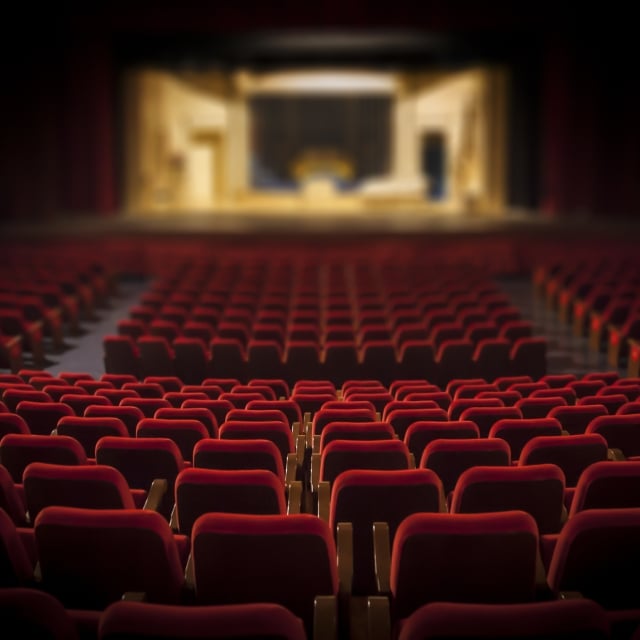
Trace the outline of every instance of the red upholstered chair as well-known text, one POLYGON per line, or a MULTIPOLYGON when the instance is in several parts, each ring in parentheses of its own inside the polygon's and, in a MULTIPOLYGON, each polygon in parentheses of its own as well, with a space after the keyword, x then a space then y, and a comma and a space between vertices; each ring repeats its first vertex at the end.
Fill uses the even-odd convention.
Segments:
POLYGON ((83 417, 85 416, 66 416, 59 420, 55 432, 56 435, 72 437, 81 444, 88 458, 95 458, 95 446, 99 439, 105 436, 123 437, 128 438, 129 433, 124 422, 118 418, 107 416, 83 417))
POLYGON ((640 571, 640 554, 638 550, 638 540, 640 536, 640 508, 591 509, 576 513, 570 517, 560 533, 551 559, 547 574, 548 584, 557 597, 563 592, 579 592, 583 597, 596 602, 606 609, 612 631, 612 637, 630 637, 640 622, 640 586, 634 578, 640 571))
POLYGON ((496 408, 504 406, 499 398, 478 398, 472 397, 470 398, 453 399, 450 406, 449 405, 448 414, 449 420, 458 420, 465 410, 472 407, 481 408, 496 408))
POLYGON ((135 437, 137 423, 145 416, 138 407, 130 406, 112 406, 90 405, 85 410, 84 417, 90 417, 94 418, 101 417, 110 417, 120 419, 124 424, 130 437, 135 437))
POLYGON ((539 536, 536 523, 532 516, 521 510, 478 514, 420 513, 408 516, 399 526, 390 552, 389 540, 384 526, 374 525, 374 540, 379 593, 390 594, 393 625, 411 614, 424 604, 432 602, 503 603, 517 603, 534 602, 536 595, 536 572, 539 536))
POLYGON ((392 440, 396 438, 394 430, 388 422, 378 421, 359 423, 354 423, 346 421, 336 421, 325 425, 314 452, 321 452, 331 442, 338 440, 358 440, 362 441, 385 440, 392 440))
POLYGON ((163 398, 166 391, 164 387, 159 382, 150 380, 148 377, 142 382, 138 381, 132 382, 125 382, 120 389, 125 390, 130 390, 135 391, 138 397, 143 398, 163 398))
POLYGON ((19 484, 15 483, 8 471, 4 466, 0 464, 0 509, 4 510, 9 516, 17 527, 25 527, 29 525, 29 521, 26 510, 23 487, 19 484))
POLYGON ((525 466, 473 467, 468 469, 461 474, 453 491, 450 508, 451 513, 476 513, 517 510, 525 511, 533 516, 540 534, 558 533, 566 517, 564 502, 565 479, 560 468, 552 464, 542 464, 525 466))
POLYGON ((249 410, 273 410, 273 409, 281 411, 287 416, 288 421, 291 426, 296 423, 302 424, 303 415, 298 404, 293 399, 280 399, 276 400, 253 400, 248 403, 245 408, 249 410))
POLYGON ((588 467, 596 462, 608 460, 607 442, 603 437, 597 434, 578 434, 559 437, 553 436, 539 436, 529 440, 522 450, 518 463, 520 465, 545 464, 555 464, 563 471, 565 478, 565 506, 569 508, 578 482, 581 475, 588 467))
POLYGON ((33 522, 42 509, 52 505, 102 509, 130 509, 141 508, 145 503, 147 490, 130 490, 125 478, 118 470, 110 466, 96 465, 59 465, 37 462, 33 462, 24 469, 23 480, 25 501, 30 516, 33 522))
POLYGON ((605 406, 609 414, 615 414, 622 406, 628 402, 627 397, 621 393, 615 393, 617 394, 605 395, 601 395, 599 394, 581 397, 577 401, 578 406, 600 405, 605 406))
POLYGON ((204 424, 198 420, 192 419, 178 419, 144 418, 138 424, 136 430, 136 438, 168 438, 174 441, 177 445, 180 451, 184 461, 191 463, 193 456, 193 449, 198 441, 209 438, 210 434, 204 424))
MULTIPOLYGON (((150 637, 161 639, 201 640, 206 637, 212 640, 261 640, 266 637, 276 640, 307 640, 302 620, 282 605, 267 603, 255 603, 190 607, 125 601, 110 604, 101 617, 98 640, 120 640, 125 637, 131 640, 144 640, 150 637)), ((2 605, 2 596, 0 592, 0 608, 2 605)))
POLYGON ((511 466, 511 455, 509 446, 504 440, 497 438, 465 438, 463 439, 437 439, 430 442, 425 448, 419 461, 419 467, 433 470, 441 480, 446 497, 453 491, 460 476, 467 469, 478 466, 511 466))
MULTIPOLYGON (((119 406, 136 407, 141 410, 145 418, 152 418, 157 410, 161 408, 168 408, 172 406, 168 401, 163 398, 152 398, 136 397, 134 398, 125 398, 121 400, 119 406)), ((192 402, 206 402, 202 400, 191 401, 192 402)))
POLYGON ((211 367, 211 360, 210 353, 208 349, 209 339, 205 342, 202 338, 191 335, 185 328, 184 335, 175 338, 172 343, 175 371, 178 377, 187 384, 199 384, 202 380, 206 378, 211 367))
POLYGON ((633 508, 640 507, 640 461, 599 461, 592 464, 583 471, 577 483, 574 496, 569 513, 569 517, 588 509, 623 508, 633 508))
POLYGON ((515 407, 519 409, 522 413, 523 418, 527 419, 547 417, 550 411, 556 407, 567 406, 567 401, 563 398, 558 396, 548 397, 532 396, 521 399, 515 403, 515 407))
POLYGON ((192 531, 191 544, 196 600, 200 605, 264 602, 281 604, 303 620, 307 637, 313 637, 314 614, 322 604, 323 596, 330 596, 329 602, 338 595, 339 586, 335 543, 328 524, 319 518, 310 514, 262 516, 238 514, 205 514, 197 520, 192 531))
POLYGON ((505 439, 508 443, 511 449, 511 453, 512 461, 517 461, 520 456, 522 449, 529 440, 538 436, 558 436, 562 435, 562 429, 560 424, 555 418, 523 419, 503 419, 496 422, 491 428, 489 435, 490 438, 497 437, 505 439))
POLYGON ((5 405, 11 412, 15 412, 19 403, 23 401, 38 402, 53 402, 51 397, 46 391, 39 391, 32 388, 17 388, 16 386, 12 386, 6 389, 2 395, 2 400, 5 405))
POLYGON ((387 414, 384 420, 391 424, 399 439, 404 439, 406 433, 412 424, 419 422, 430 421, 444 422, 448 421, 447 412, 441 408, 416 408, 396 409, 387 414))
POLYGON ((630 414, 626 415, 609 415, 596 417, 589 424, 585 432, 588 433, 597 433, 603 436, 607 442, 609 448, 614 449, 621 453, 625 458, 636 458, 640 459, 640 414, 630 414))
POLYGON ((9 472, 14 482, 18 484, 22 483, 23 471, 29 463, 38 461, 59 464, 78 465, 87 463, 87 457, 84 449, 80 443, 74 438, 67 436, 37 435, 29 434, 6 434, 0 442, 0 462, 9 472))
POLYGON ((3 436, 9 433, 13 433, 30 434, 31 432, 27 423, 22 417, 16 414, 7 412, 0 412, 0 441, 3 436))
POLYGON ((479 431, 477 426, 473 422, 457 420, 458 421, 439 421, 426 420, 416 422, 411 425, 405 434, 404 441, 416 462, 420 461, 424 450, 427 445, 434 440, 443 438, 448 439, 458 439, 479 438, 479 431))
POLYGON ((357 595, 370 595, 376 593, 375 571, 373 561, 373 542, 372 529, 374 521, 387 523, 392 541, 399 524, 409 515, 418 512, 436 512, 445 510, 441 483, 434 473, 424 469, 388 470, 350 470, 342 472, 336 479, 332 490, 329 506, 319 505, 319 511, 328 513, 331 529, 338 540, 341 523, 350 523, 353 537, 353 573, 352 594, 357 595))
POLYGON ((326 408, 323 406, 315 412, 312 419, 310 435, 320 437, 325 426, 330 423, 338 421, 345 422, 356 422, 360 423, 367 422, 374 422, 375 416, 368 409, 346 408, 326 408))
POLYGON ((574 640, 578 638, 585 640, 609 640, 611 636, 609 621, 603 608, 593 601, 585 599, 574 599, 518 604, 490 604, 435 602, 424 605, 402 622, 398 640, 478 640, 485 638, 519 640, 574 640))
MULTIPOLYGON (((173 392, 177 392, 181 391, 184 385, 180 377, 168 375, 151 374, 144 377, 143 383, 148 384, 159 385, 161 388, 163 393, 173 392)), ((158 396, 150 396, 154 398, 158 396)), ((140 395, 143 396, 142 392, 140 395)))
POLYGON ((157 512, 139 509, 87 509, 58 506, 51 506, 42 510, 35 521, 34 527, 37 550, 42 578, 42 588, 58 598, 66 608, 87 610, 85 616, 92 610, 96 631, 100 613, 108 605, 121 599, 125 592, 142 592, 147 602, 179 603, 183 597, 184 579, 184 565, 181 559, 181 549, 189 543, 184 537, 174 536, 166 520, 157 512))
POLYGON ((100 376, 100 380, 109 382, 113 384, 116 389, 121 389, 123 385, 127 382, 134 382, 138 381, 138 378, 132 374, 123 374, 109 373, 105 373, 100 376))
POLYGON ((97 465, 108 465, 118 470, 124 477, 130 489, 149 491, 156 478, 167 482, 167 487, 157 509, 168 521, 174 504, 174 490, 175 480, 178 474, 184 467, 182 455, 175 442, 168 438, 126 438, 106 436, 98 441, 95 449, 97 465))
POLYGON ((22 538, 16 525, 9 515, 2 509, 0 509, 0 588, 33 587, 37 584, 34 577, 34 559, 29 555, 22 538))
POLYGON ((157 410, 153 418, 164 419, 184 420, 184 419, 200 421, 205 427, 210 437, 217 438, 218 434, 218 423, 213 413, 208 409, 202 407, 184 408, 175 408, 162 408, 157 410))
POLYGON ((103 338, 103 360, 106 373, 111 374, 128 374, 140 378, 140 356, 138 348, 132 336, 112 335, 108 335, 103 338))
POLYGON ((580 434, 584 434, 589 423, 595 418, 599 416, 608 415, 607 409, 602 405, 593 404, 595 405, 576 405, 555 407, 549 412, 548 416, 556 419, 560 422, 562 429, 572 435, 580 434))
POLYGON ((175 482, 175 502, 176 508, 172 522, 182 534, 191 535, 194 523, 201 514, 216 512, 273 515, 287 513, 284 485, 276 475, 266 469, 219 469, 187 468, 180 472, 175 482))
POLYGON ((76 416, 83 416, 85 410, 88 406, 95 405, 107 406, 112 405, 111 401, 107 398, 103 396, 97 396, 90 394, 86 394, 82 395, 74 393, 72 394, 64 394, 60 399, 60 403, 68 405, 73 411, 76 416))
POLYGON ((11 629, 21 637, 28 638, 47 638, 51 640, 80 640, 79 631, 73 616, 55 597, 35 587, 0 588, 0 618, 5 629, 11 629))

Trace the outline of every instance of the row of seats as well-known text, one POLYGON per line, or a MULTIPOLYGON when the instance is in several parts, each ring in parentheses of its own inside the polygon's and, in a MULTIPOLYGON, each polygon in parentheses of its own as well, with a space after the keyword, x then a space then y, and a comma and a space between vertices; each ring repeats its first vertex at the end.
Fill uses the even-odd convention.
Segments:
MULTIPOLYGON (((32 531, 18 530, 0 510, 0 529, 5 563, 4 586, 39 588, 55 597, 83 629, 97 637, 104 610, 127 594, 125 598, 183 607, 272 602, 282 605, 301 620, 308 638, 333 637, 349 628, 352 612, 352 568, 353 528, 350 522, 341 522, 335 539, 328 523, 312 514, 276 515, 207 513, 197 517, 190 536, 173 534, 165 520, 154 511, 130 509, 119 510, 48 506, 39 513, 32 531), (24 543, 29 533, 38 564, 38 578, 34 580, 34 566, 24 543), (332 636, 319 633, 327 624, 335 627, 332 636)), ((562 600, 566 592, 577 592, 600 605, 616 637, 632 637, 640 620, 637 589, 628 579, 638 571, 637 537, 640 532, 640 508, 589 509, 574 515, 557 536, 547 571, 539 563, 540 535, 533 517, 521 509, 467 514, 420 511, 402 518, 391 540, 388 523, 376 522, 372 528, 377 587, 376 595, 367 597, 370 619, 381 622, 377 634, 389 629, 396 635, 424 605, 434 602, 529 604, 562 600)))

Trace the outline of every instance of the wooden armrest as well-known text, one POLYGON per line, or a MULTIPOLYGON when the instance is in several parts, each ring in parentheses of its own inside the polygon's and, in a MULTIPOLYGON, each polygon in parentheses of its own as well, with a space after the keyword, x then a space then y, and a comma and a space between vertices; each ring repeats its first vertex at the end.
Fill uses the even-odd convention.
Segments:
POLYGON ((172 530, 172 531, 177 532, 179 531, 178 515, 177 510, 177 505, 174 504, 174 505, 171 512, 170 519, 169 523, 172 530))
POLYGON ((195 573, 193 563, 192 555, 189 554, 185 568, 185 581, 187 589, 195 589, 195 573))
POLYGON ((297 453, 288 453, 286 459, 285 480, 285 484, 289 485, 296 480, 297 476, 298 464, 298 458, 297 453))
POLYGON ((367 601, 367 614, 368 640, 389 640, 391 636, 391 627, 389 599, 384 596, 370 596, 367 601))
POLYGON ((411 469, 415 469, 416 467, 415 456, 413 453, 409 453, 409 468, 411 469))
POLYGON ((614 461, 622 461, 626 460, 626 457, 620 448, 608 448, 607 453, 607 460, 614 461))
POLYGON ((340 593, 346 595, 351 594, 353 575, 353 525, 349 522, 341 522, 337 524, 337 548, 338 564, 339 586, 340 593))
POLYGON ((306 449, 306 440, 305 435, 302 434, 297 437, 295 441, 297 461, 298 465, 302 466, 304 462, 305 453, 306 449))
POLYGON ((311 454, 311 489, 313 492, 317 492, 320 479, 320 467, 321 461, 320 454, 311 454))
POLYGON ((146 602, 146 592, 129 591, 124 593, 121 598, 123 601, 134 602, 146 602))
POLYGON ((337 600, 336 596, 316 596, 314 603, 313 640, 337 640, 338 617, 337 614, 337 600))
POLYGON ((151 486, 142 509, 159 512, 164 496, 168 490, 168 480, 161 478, 153 479, 151 486))
POLYGON ((287 507, 287 514, 299 514, 301 511, 302 489, 302 481, 293 481, 287 485, 288 490, 287 507))
POLYGON ((320 449, 321 437, 320 435, 313 435, 315 436, 311 436, 312 449, 312 453, 320 453, 320 449))
POLYGON ((326 481, 318 483, 316 492, 318 497, 317 504, 317 515, 323 520, 328 523, 330 514, 330 496, 331 490, 330 483, 326 481))
POLYGON ((390 567, 391 563, 390 552, 390 536, 388 523, 384 522, 373 522, 374 561, 378 593, 384 595, 390 594, 390 567))

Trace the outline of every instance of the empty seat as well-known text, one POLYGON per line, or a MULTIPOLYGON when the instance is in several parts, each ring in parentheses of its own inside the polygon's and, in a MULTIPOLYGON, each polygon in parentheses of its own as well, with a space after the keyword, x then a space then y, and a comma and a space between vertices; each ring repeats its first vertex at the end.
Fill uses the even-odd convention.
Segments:
POLYGON ((228 470, 196 468, 187 468, 180 472, 175 482, 175 524, 181 533, 191 535, 193 526, 198 517, 205 513, 218 512, 224 513, 267 514, 287 514, 287 509, 283 483, 276 475, 264 469, 239 469, 228 470))
POLYGON ((516 420, 522 418, 522 412, 514 406, 495 407, 477 406, 470 406, 462 411, 459 418, 460 420, 473 422, 478 428, 480 438, 487 438, 493 425, 501 419, 512 419, 516 420))
MULTIPOLYGON (((340 523, 351 523, 353 535, 353 573, 352 594, 357 595, 376 594, 372 527, 374 522, 384 522, 388 524, 392 541, 398 527, 405 517, 416 512, 436 512, 445 510, 441 483, 435 474, 426 470, 411 469, 390 471, 372 470, 346 470, 336 478, 328 507, 330 527, 336 536, 340 523)), ((319 505, 319 511, 323 513, 324 505, 319 505)))
POLYGON ((196 443, 201 440, 209 438, 209 433, 206 427, 199 420, 189 419, 175 419, 145 418, 138 422, 136 430, 136 438, 168 438, 174 441, 177 445, 184 460, 190 463, 193 457, 193 450, 196 443))
POLYGON ((538 547, 538 533, 536 523, 532 516, 522 511, 506 511, 498 513, 469 514, 419 513, 408 516, 398 528, 390 554, 388 537, 383 527, 375 525, 374 532, 377 574, 380 593, 391 593, 393 622, 407 617, 422 605, 436 601, 478 603, 522 603, 534 601, 536 594, 536 570, 538 547), (385 574, 384 567, 391 567, 390 574, 385 574))
POLYGON ((511 449, 512 460, 516 461, 520 456, 522 449, 529 440, 538 436, 559 436, 563 433, 560 424, 555 418, 523 419, 501 419, 493 425, 489 433, 489 437, 499 437, 505 439, 508 443, 511 449))
POLYGON ((0 442, 0 462, 9 472, 15 483, 21 483, 24 470, 29 463, 37 461, 58 464, 78 465, 87 463, 87 457, 84 449, 80 443, 74 438, 67 436, 37 435, 26 434, 6 434, 0 442))
POLYGON ((98 441, 95 450, 97 464, 112 466, 122 474, 130 488, 149 491, 155 479, 161 479, 167 481, 167 488, 157 509, 168 521, 174 502, 174 490, 175 480, 178 474, 184 467, 182 455, 175 442, 168 438, 125 438, 105 436, 98 441))
POLYGON ((525 511, 533 516, 540 534, 557 533, 566 517, 564 502, 565 479, 560 468, 552 464, 539 464, 526 466, 474 467, 468 469, 461 474, 453 491, 450 509, 451 513, 476 513, 517 510, 525 511))
POLYGON ((640 508, 622 508, 618 509, 590 509, 572 515, 560 532, 551 560, 547 574, 549 586, 557 597, 563 592, 578 592, 585 598, 595 601, 606 609, 612 628, 612 637, 629 638, 640 622, 640 585, 635 578, 640 570, 640 554, 638 550, 638 541, 640 534, 640 508))
MULTIPOLYGON (((51 506, 42 510, 36 519, 34 528, 43 588, 58 598, 68 608, 100 611, 113 602, 120 600, 125 592, 141 592, 148 602, 177 603, 181 601, 184 584, 184 569, 178 545, 185 545, 186 539, 173 536, 167 521, 157 512, 138 509, 84 509, 71 507, 51 506)), ((95 618, 97 628, 98 612, 95 618)))
POLYGON ((88 458, 95 458, 95 445, 103 436, 129 437, 129 433, 125 424, 119 418, 108 416, 97 416, 93 417, 75 416, 67 416, 60 419, 56 428, 56 434, 62 436, 67 436, 72 437, 82 445, 88 458))
POLYGON ((611 637, 609 621, 603 608, 591 600, 575 599, 518 604, 490 604, 435 602, 424 605, 403 621, 397 640, 479 640, 483 638, 518 640, 607 640, 611 637))
POLYGON ((108 335, 103 338, 103 360, 106 374, 129 374, 139 378, 140 376, 140 357, 138 348, 134 340, 131 336, 114 335, 108 335))
POLYGON ((609 448, 618 450, 626 458, 640 458, 640 414, 630 414, 626 415, 609 415, 596 417, 589 424, 585 433, 597 433, 603 436, 607 442, 609 448))
POLYGON ((192 534, 191 554, 193 563, 196 600, 199 604, 225 604, 255 602, 269 602, 281 604, 303 620, 308 637, 313 637, 313 627, 315 603, 319 596, 337 596, 339 587, 335 544, 328 524, 319 518, 310 514, 264 516, 237 514, 205 514, 196 521, 192 534))
POLYGON ((16 414, 7 412, 0 412, 0 441, 3 436, 9 433, 13 433, 30 434, 31 432, 27 423, 22 417, 16 414))
POLYGON ((460 475, 469 468, 480 466, 509 466, 511 462, 511 454, 509 446, 504 440, 497 438, 465 438, 463 439, 437 439, 430 442, 425 448, 419 461, 419 467, 433 470, 440 477, 446 497, 454 489, 460 475))
POLYGON ((84 417, 110 417, 120 419, 124 424, 130 437, 135 437, 137 423, 145 416, 138 407, 130 406, 112 406, 90 405, 85 410, 84 417))
POLYGON ((559 421, 563 430, 573 435, 578 434, 584 434, 589 423, 596 417, 609 414, 605 406, 596 404, 594 405, 583 405, 561 406, 553 408, 549 413, 547 417, 553 417, 559 421))
POLYGON ((210 437, 216 438, 218 433, 218 424, 216 418, 210 410, 203 407, 181 408, 162 408, 157 410, 154 415, 154 418, 163 419, 171 419, 180 420, 187 419, 200 421, 205 427, 210 437))
MULTIPOLYGON (((206 638, 212 640, 260 640, 266 637, 276 640, 308 640, 302 621, 284 606, 271 603, 255 603, 190 607, 137 602, 117 602, 108 606, 101 617, 98 640, 121 640, 126 637, 130 640, 147 640, 151 637, 158 639, 202 640, 206 638)), ((3 596, 0 592, 0 608, 3 596)), ((63 640, 66 636, 60 636, 57 640, 63 640)))
POLYGON ((448 421, 417 421, 410 426, 405 435, 404 440, 409 450, 414 457, 415 461, 419 462, 426 446, 431 442, 438 439, 458 439, 479 438, 479 431, 477 426, 473 422, 460 420, 448 421))

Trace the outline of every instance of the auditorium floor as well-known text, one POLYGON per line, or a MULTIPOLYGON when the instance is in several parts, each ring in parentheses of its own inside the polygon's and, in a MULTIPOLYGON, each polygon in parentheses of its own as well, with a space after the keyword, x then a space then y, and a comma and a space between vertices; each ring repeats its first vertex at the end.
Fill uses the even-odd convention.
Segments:
MULTIPOLYGON (((555 314, 534 298, 530 280, 524 277, 501 279, 499 284, 521 310, 524 318, 529 319, 534 323, 534 331, 536 335, 543 335, 549 337, 548 360, 548 373, 575 373, 579 375, 595 370, 610 370, 604 354, 589 351, 586 338, 578 338, 572 335, 570 328, 560 323, 555 314)), ((117 321, 126 316, 129 308, 137 302, 139 297, 147 288, 149 282, 139 279, 128 279, 120 282, 118 297, 111 300, 109 307, 98 309, 97 320, 83 323, 83 335, 65 338, 66 347, 63 352, 58 354, 48 353, 46 369, 55 375, 63 371, 79 371, 86 372, 98 377, 104 372, 103 360, 102 337, 107 334, 116 332, 117 321)), ((625 375, 625 371, 619 370, 620 375, 625 375)))

